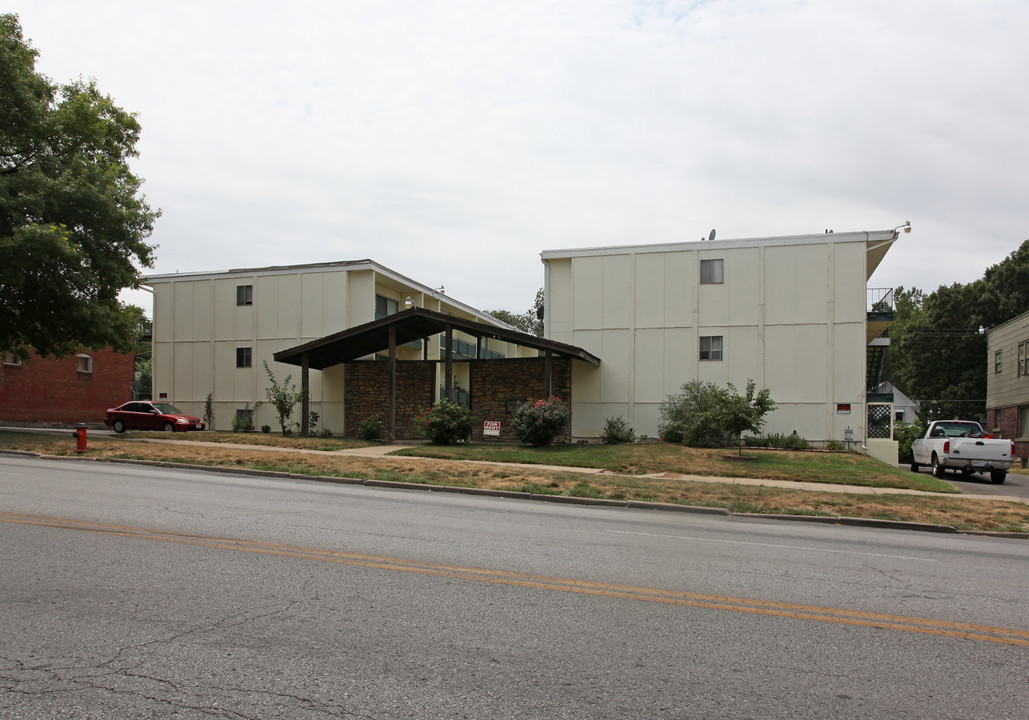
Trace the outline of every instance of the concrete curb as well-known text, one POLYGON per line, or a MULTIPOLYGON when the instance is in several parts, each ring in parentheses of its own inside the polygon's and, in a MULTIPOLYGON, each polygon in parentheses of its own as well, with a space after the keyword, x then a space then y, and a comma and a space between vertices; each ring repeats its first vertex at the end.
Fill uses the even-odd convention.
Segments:
POLYGON ((424 492, 442 492, 508 499, 538 501, 594 507, 620 508, 736 517, 743 519, 789 521, 954 534, 958 534, 1029 540, 1029 533, 979 531, 975 530, 962 531, 947 525, 839 516, 745 513, 734 513, 722 508, 629 500, 616 500, 528 493, 455 486, 438 486, 407 482, 327 476, 315 476, 275 471, 120 458, 101 458, 74 456, 51 456, 32 451, 9 450, 0 448, 0 454, 33 457, 42 459, 99 462, 212 472, 236 475, 266 477, 424 492))

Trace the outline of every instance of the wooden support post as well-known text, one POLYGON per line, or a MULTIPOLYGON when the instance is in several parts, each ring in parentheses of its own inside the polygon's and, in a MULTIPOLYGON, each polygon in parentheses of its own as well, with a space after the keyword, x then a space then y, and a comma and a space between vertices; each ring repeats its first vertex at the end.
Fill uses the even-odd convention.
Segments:
POLYGON ((397 384, 396 373, 397 368, 396 349, 396 340, 395 327, 390 326, 388 333, 389 348, 388 393, 388 412, 389 416, 388 421, 388 440, 393 441, 396 439, 396 402, 397 384))
POLYGON ((552 382, 552 355, 551 350, 547 349, 545 352, 545 394, 547 398, 553 395, 552 382))
POLYGON ((452 326, 447 323, 445 335, 446 350, 445 365, 445 394, 447 399, 452 401, 453 387, 453 363, 452 354, 453 332, 452 326))
POLYGON ((303 353, 301 358, 302 362, 301 367, 302 372, 301 377, 301 388, 302 392, 301 409, 302 416, 301 421, 301 435, 305 437, 310 434, 310 402, 309 365, 309 357, 308 353, 303 353))

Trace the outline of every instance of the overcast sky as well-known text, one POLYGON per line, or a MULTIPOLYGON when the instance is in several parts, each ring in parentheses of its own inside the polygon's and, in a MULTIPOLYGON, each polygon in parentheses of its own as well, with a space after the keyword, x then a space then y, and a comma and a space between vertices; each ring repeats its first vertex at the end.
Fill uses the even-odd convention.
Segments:
POLYGON ((701 0, 678 2, 611 0, 303 1, 13 0, 25 34, 40 54, 36 69, 60 82, 91 75, 123 108, 137 113, 143 129, 135 171, 144 178, 148 201, 163 211, 151 240, 159 245, 154 274, 369 258, 480 309, 526 310, 544 281, 539 252, 546 249, 701 240, 715 227, 719 239, 894 228, 910 219, 914 230, 895 245, 869 284, 923 288, 974 280, 1029 238, 1029 3, 1024 0, 701 0))

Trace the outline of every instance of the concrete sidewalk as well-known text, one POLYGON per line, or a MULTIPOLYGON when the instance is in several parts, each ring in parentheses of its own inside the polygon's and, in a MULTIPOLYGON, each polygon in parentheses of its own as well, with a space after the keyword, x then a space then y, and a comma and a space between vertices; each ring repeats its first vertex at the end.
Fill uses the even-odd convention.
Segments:
MULTIPOLYGON (((722 477, 702 476, 664 472, 639 476, 657 479, 667 479, 697 482, 772 487, 797 490, 836 493, 870 495, 906 495, 928 497, 959 497, 966 499, 1013 502, 1029 504, 1029 499, 1013 496, 966 494, 955 495, 898 488, 882 488, 824 483, 799 482, 757 478, 722 477)), ((421 444, 385 444, 368 447, 329 451, 277 447, 273 446, 207 442, 187 440, 165 440, 158 438, 141 438, 134 441, 161 444, 184 444, 214 448, 227 448, 274 452, 289 452, 312 455, 392 459, 429 464, 459 462, 473 465, 507 467, 511 468, 526 467, 522 464, 474 460, 452 460, 413 456, 392 457, 392 453, 400 450, 421 447, 421 444)), ((570 472, 597 475, 611 475, 616 474, 604 469, 554 465, 540 465, 532 464, 533 468, 559 472, 570 472)))

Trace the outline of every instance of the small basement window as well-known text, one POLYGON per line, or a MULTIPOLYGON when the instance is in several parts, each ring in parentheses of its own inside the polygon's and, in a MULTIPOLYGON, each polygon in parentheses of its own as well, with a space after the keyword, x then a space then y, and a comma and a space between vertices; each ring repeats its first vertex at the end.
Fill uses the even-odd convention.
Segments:
POLYGON ((11 352, 6 351, 2 353, 2 364, 9 365, 20 366, 22 363, 21 359, 15 354, 11 352))
POLYGON ((87 354, 80 354, 76 356, 76 371, 79 373, 91 373, 93 361, 91 356, 87 354))

